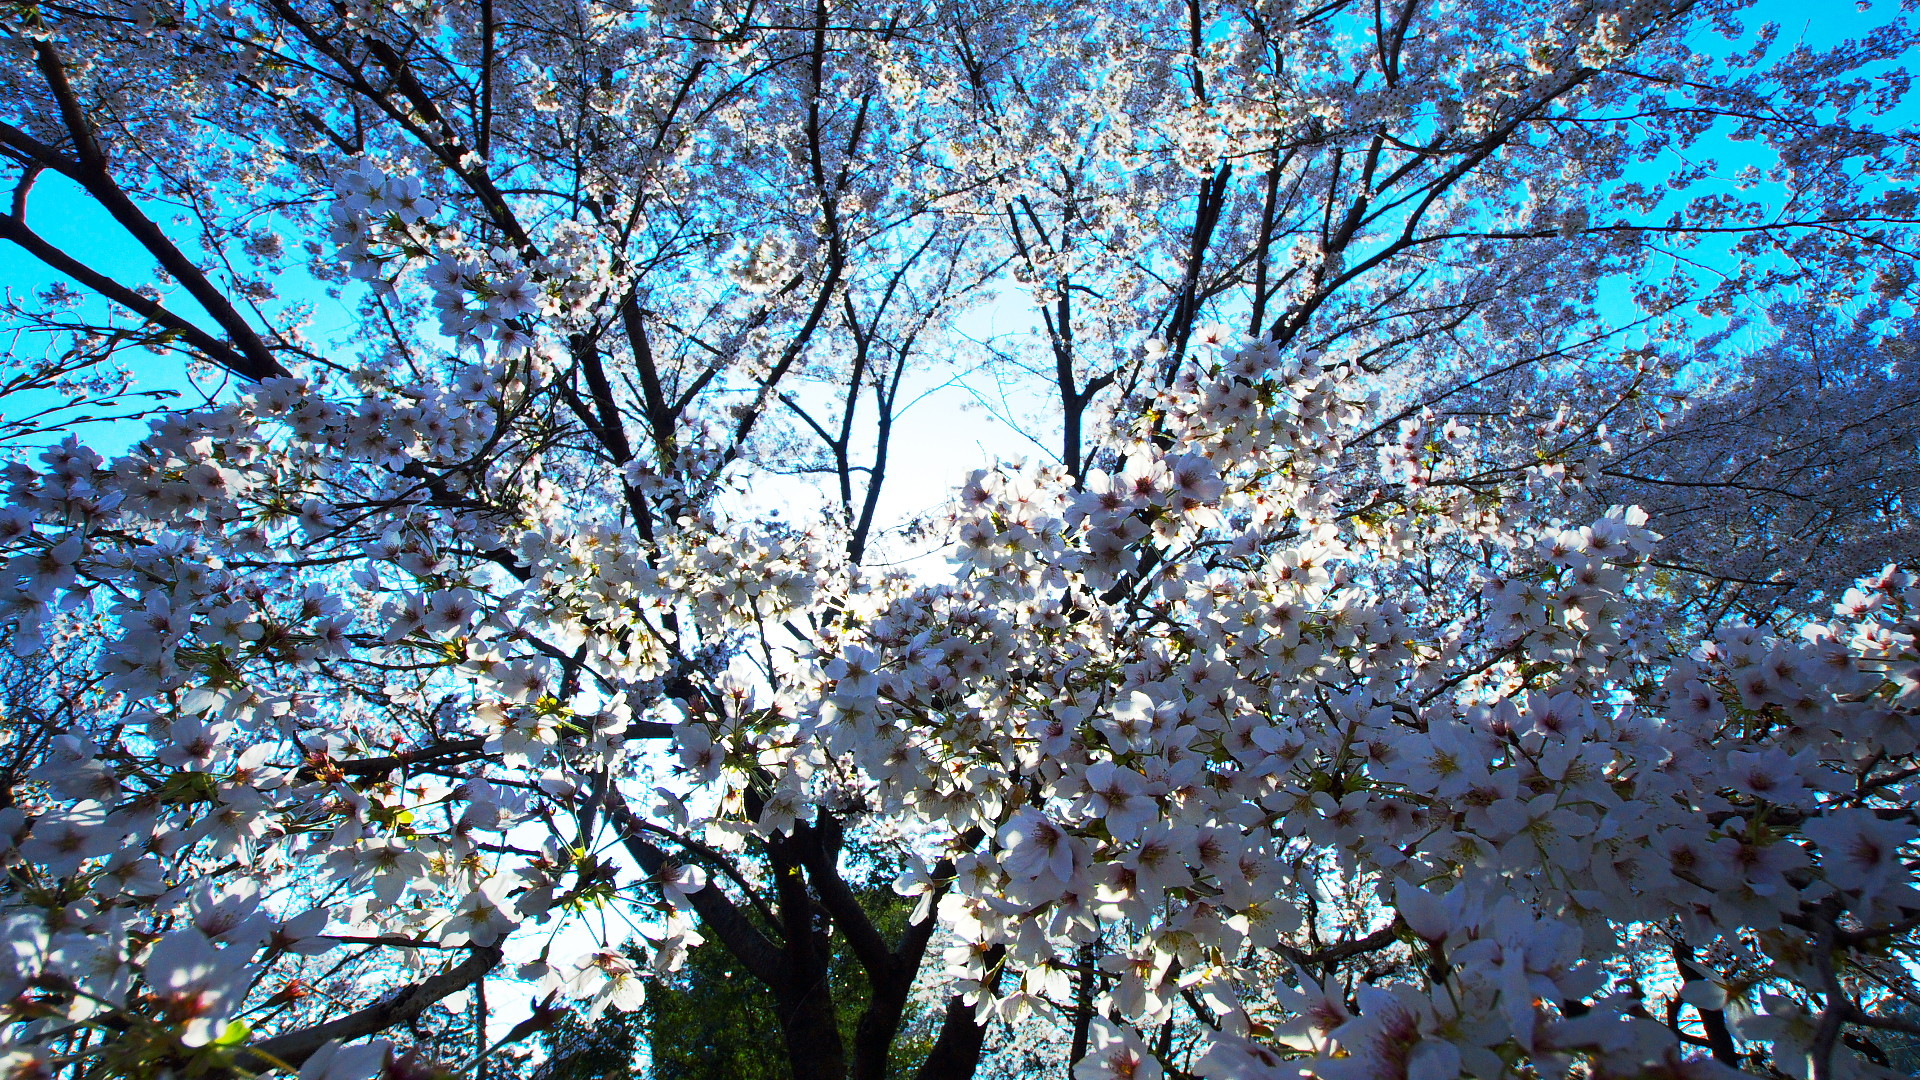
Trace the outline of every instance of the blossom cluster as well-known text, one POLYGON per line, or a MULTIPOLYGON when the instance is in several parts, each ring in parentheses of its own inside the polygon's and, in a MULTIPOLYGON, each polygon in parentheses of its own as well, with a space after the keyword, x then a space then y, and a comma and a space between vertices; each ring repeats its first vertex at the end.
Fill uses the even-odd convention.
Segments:
MULTIPOLYGON (((599 1010, 636 1006, 644 979, 677 967, 718 884, 695 860, 613 857, 558 826, 554 808, 642 800, 691 857, 791 837, 825 812, 899 820, 930 839, 898 886, 953 931, 943 975, 987 1017, 1057 1016, 1077 978, 1098 982, 1087 1078, 1152 1075, 1159 1061, 1139 1033, 1195 1001, 1209 1019, 1196 1069, 1209 1079, 1498 1076, 1581 1063, 1598 1076, 1703 1068, 1652 1010, 1661 996, 1713 1015, 1783 1063, 1836 1056, 1856 1076, 1874 1065, 1822 1039, 1822 1016, 1907 986, 1867 945, 1911 928, 1920 585, 1888 569, 1791 635, 1728 623, 1697 645, 1663 634, 1646 517, 1630 507, 1526 537, 1447 484, 1450 438, 1409 425, 1383 458, 1362 439, 1379 412, 1348 367, 1257 341, 1211 347, 1105 446, 1113 471, 983 469, 958 492, 952 582, 860 577, 836 560, 826 534, 690 515, 655 537, 560 516, 547 480, 483 471, 500 419, 543 393, 534 370, 511 359, 449 387, 398 385, 339 400, 297 380, 264 383, 229 405, 160 420, 145 441, 111 462, 71 441, 10 470, 8 597, 16 649, 33 651, 83 606, 111 617, 100 665, 120 703, 116 729, 62 732, 37 774, 41 796, 8 812, 0 854, 29 887, 6 892, 7 988, 18 1055, 109 1015, 129 1061, 232 1061, 260 1042, 242 1017, 299 995, 299 959, 355 940, 405 943, 422 970, 432 949, 491 956, 526 929, 615 898, 654 907, 644 943, 531 960, 522 975, 599 1010), (1474 575, 1408 588, 1424 554, 1464 543, 1493 553, 1474 575), (298 867, 347 900, 298 910, 258 886, 298 867), (768 660, 760 676, 728 668, 744 642, 768 660), (674 742, 666 759, 634 751, 641 734, 674 742), (1671 957, 1649 961, 1648 934, 1665 936, 1671 957)), ((378 1068, 380 1055, 347 1047, 312 1057, 316 1068, 378 1068)))
MULTIPOLYGON (((919 589, 873 612, 820 672, 819 737, 830 758, 859 766, 870 808, 988 834, 992 844, 957 856, 942 910, 961 936, 947 971, 994 1015, 1054 1014, 1086 946, 1106 948, 1095 1012, 1147 1028, 1166 1022, 1185 995, 1202 994, 1216 1021, 1201 1076, 1494 1077, 1582 1060, 1600 1076, 1680 1067, 1686 1052, 1648 1010, 1662 976, 1795 1069, 1824 1009, 1849 1008, 1810 954, 1818 942, 1904 933, 1920 903, 1912 883, 1914 646, 1920 595, 1911 576, 1889 569, 1792 637, 1730 623, 1692 649, 1661 632, 1659 590, 1645 563, 1657 540, 1632 508, 1518 543, 1468 602, 1475 617, 1432 624, 1433 611, 1378 590, 1447 535, 1480 537, 1485 521, 1423 506, 1419 485, 1403 485, 1396 517, 1359 530, 1332 502, 1339 433, 1365 414, 1311 358, 1276 365, 1270 346, 1256 342, 1192 373, 1156 404, 1117 477, 1092 472, 1077 490, 1056 473, 976 472, 956 512, 960 583, 919 589), (1374 989, 1342 990, 1327 956, 1365 954, 1397 976, 1374 989), (1647 926, 1723 965, 1647 967, 1647 926), (1340 946, 1312 948, 1325 909, 1346 901, 1363 912, 1340 946), (985 958, 1001 955, 1018 988, 999 990, 985 958), (1397 531, 1424 537, 1414 546, 1370 541, 1397 531), (1249 955, 1284 961, 1281 977, 1249 955)), ((1155 1060, 1142 1038, 1112 1025, 1079 1077, 1145 1076, 1155 1060)), ((1895 1002, 1910 977, 1862 957, 1895 1002)), ((926 898, 934 885, 923 864, 900 888, 926 898)), ((1839 1050, 1848 1070, 1878 1076, 1870 1059, 1839 1050)), ((831 783, 816 798, 849 798, 831 783)))

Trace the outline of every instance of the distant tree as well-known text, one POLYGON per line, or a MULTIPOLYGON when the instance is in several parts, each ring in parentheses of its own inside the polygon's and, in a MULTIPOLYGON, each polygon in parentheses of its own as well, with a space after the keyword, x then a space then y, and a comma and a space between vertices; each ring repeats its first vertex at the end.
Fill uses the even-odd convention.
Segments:
POLYGON ((647 1052, 650 1064, 646 1080, 786 1080, 792 1073, 775 1035, 778 1030, 777 1006, 769 992, 745 975, 720 946, 705 944, 691 951, 682 970, 652 993, 643 1009, 647 1052))
MULTIPOLYGON (((646 1051, 651 1065, 645 1076, 652 1080, 787 1080, 793 1073, 774 1036, 779 1026, 777 1003, 765 988, 751 979, 725 949, 711 943, 691 949, 684 967, 651 992, 643 1009, 646 1051)), ((828 968, 843 1037, 852 1044, 869 1001, 855 956, 841 943, 828 968)), ((932 1045, 931 1019, 921 1004, 908 1000, 888 1077, 911 1077, 932 1045)), ((883 885, 855 889, 856 896, 876 927, 888 935, 904 932, 912 906, 883 885)))
POLYGON ((542 1037, 538 1064, 529 1067, 531 1080, 637 1080, 643 1075, 640 1070, 644 1013, 637 1011, 607 1012, 590 1022, 570 1011, 562 1014, 542 1037))
MULTIPOLYGON (((683 967, 651 988, 641 1009, 625 1012, 608 1011, 591 1021, 567 1010, 542 1034, 530 1080, 785 1080, 793 1074, 773 1035, 778 1029, 777 1003, 763 986, 746 976, 726 950, 714 943, 688 949, 683 967)), ((842 946, 828 965, 844 1037, 852 1041, 867 1004, 855 958, 842 946)), ((931 1044, 930 1023, 920 1004, 909 1002, 893 1076, 911 1076, 931 1044)), ((865 886, 855 891, 876 925, 891 933, 903 929, 912 906, 883 886, 865 886)), ((626 954, 637 963, 645 958, 636 948, 626 954)))
MULTIPOLYGON (((1709 355, 1692 367, 1699 384, 1676 396, 1677 405, 1641 432, 1626 435, 1593 457, 1589 494, 1597 509, 1610 504, 1640 504, 1663 539, 1654 560, 1674 595, 1703 628, 1730 617, 1761 623, 1838 599, 1858 578, 1891 563, 1920 564, 1920 398, 1911 391, 1920 372, 1920 324, 1891 316, 1883 302, 1837 313, 1808 303, 1780 307, 1758 332, 1762 343, 1737 359, 1709 355)), ((1660 397, 1649 393, 1614 417, 1619 428, 1648 416, 1660 397)))

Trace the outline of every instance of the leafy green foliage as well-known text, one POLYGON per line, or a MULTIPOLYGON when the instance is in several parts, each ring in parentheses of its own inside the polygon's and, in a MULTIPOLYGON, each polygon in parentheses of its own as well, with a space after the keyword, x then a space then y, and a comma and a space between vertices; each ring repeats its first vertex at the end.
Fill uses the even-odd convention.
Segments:
MULTIPOLYGON (((651 993, 643 1011, 652 1064, 647 1080, 784 1080, 789 1074, 772 993, 740 969, 722 947, 711 943, 691 950, 687 964, 668 984, 651 993)), ((858 1022, 870 998, 869 986, 843 935, 836 934, 829 974, 844 1044, 852 1047, 858 1022)), ((918 1003, 910 1003, 892 1054, 890 1076, 910 1077, 934 1043, 933 1019, 918 1003)), ((912 905, 881 884, 871 884, 855 889, 865 911, 886 940, 899 941, 905 930, 912 905)))
POLYGON ((642 1075, 640 1051, 643 1035, 642 1012, 621 1013, 609 1010, 590 1026, 576 1014, 567 1011, 544 1035, 546 1058, 533 1072, 533 1080, 637 1080, 642 1075))
MULTIPOLYGON (((592 1026, 570 1012, 543 1035, 545 1061, 532 1072, 532 1080, 788 1080, 790 1071, 772 993, 738 966, 721 945, 709 943, 690 950, 686 964, 674 976, 650 990, 645 1006, 632 1013, 607 1012, 592 1026)), ((843 1041, 850 1047, 870 996, 866 977, 838 933, 829 973, 843 1041)), ((918 1003, 910 1002, 899 1036, 894 1042, 890 1076, 911 1077, 933 1045, 936 1017, 918 1003)), ((904 932, 912 906, 883 885, 869 884, 855 890, 869 917, 887 940, 898 940, 904 932)))

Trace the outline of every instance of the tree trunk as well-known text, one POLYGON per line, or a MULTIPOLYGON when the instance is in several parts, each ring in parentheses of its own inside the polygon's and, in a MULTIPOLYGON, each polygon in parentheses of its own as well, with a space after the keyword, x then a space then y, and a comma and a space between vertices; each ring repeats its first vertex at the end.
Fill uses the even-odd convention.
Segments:
POLYGON ((846 1050, 838 1029, 838 1014, 829 980, 832 946, 830 924, 817 909, 801 869, 803 851, 798 837, 770 836, 766 846, 772 869, 783 940, 778 978, 773 987, 780 1014, 780 1024, 794 1080, 847 1080, 846 1050))
POLYGON ((847 1064, 845 1050, 838 1029, 836 1012, 831 995, 826 991, 824 967, 815 986, 797 988, 797 993, 778 995, 783 1040, 794 1080, 847 1080, 847 1064))
POLYGON ((855 1030, 852 1080, 887 1080, 892 1048, 898 1034, 910 986, 894 976, 886 979, 870 978, 871 990, 870 1004, 861 1017, 855 1030))
MULTIPOLYGON (((974 1007, 957 995, 950 999, 943 1026, 934 1046, 916 1074, 916 1080, 971 1080, 978 1066, 986 1029, 975 1017, 974 1007)), ((995 946, 987 957, 987 992, 994 992, 1000 980, 1000 964, 1005 952, 1004 947, 995 946)))
POLYGON ((971 1080, 978 1065, 986 1028, 974 1019, 974 1007, 956 995, 950 999, 945 1021, 934 1046, 916 1074, 916 1080, 971 1080))

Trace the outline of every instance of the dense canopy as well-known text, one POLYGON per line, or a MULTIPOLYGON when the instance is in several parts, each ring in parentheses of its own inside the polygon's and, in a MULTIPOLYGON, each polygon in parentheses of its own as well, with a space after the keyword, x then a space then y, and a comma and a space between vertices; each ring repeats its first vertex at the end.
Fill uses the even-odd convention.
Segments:
POLYGON ((759 1041, 795 1080, 1069 1074, 1076 1080, 1402 1080, 1907 1075, 1920 1025, 1920 643, 1916 370, 1920 151, 1901 64, 1920 32, 1900 17, 1783 28, 1734 0, 923 0, 884 5, 778 0, 23 0, 0 10, 0 237, 25 288, 8 293, 0 693, 0 1077, 540 1076, 566 1045, 624 1054, 637 1036, 621 1014, 736 974, 773 1004, 759 1041))

